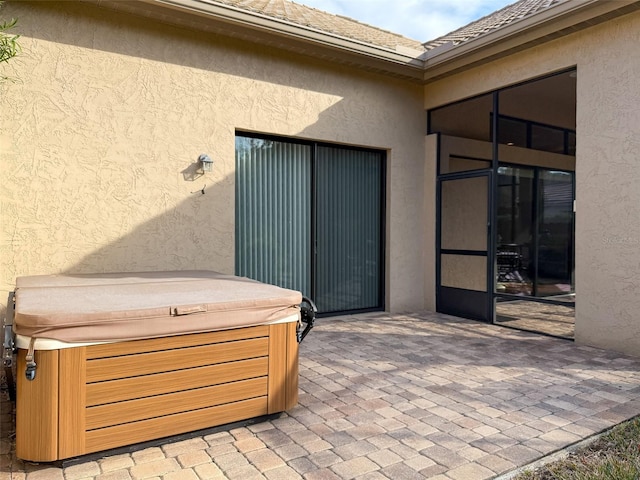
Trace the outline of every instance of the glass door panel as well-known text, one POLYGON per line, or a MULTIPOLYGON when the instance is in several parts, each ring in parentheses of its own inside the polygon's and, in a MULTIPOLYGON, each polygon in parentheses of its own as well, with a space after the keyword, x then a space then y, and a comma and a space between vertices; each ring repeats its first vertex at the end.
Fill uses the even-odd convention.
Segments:
POLYGON ((497 239, 496 261, 497 265, 497 274, 496 293, 503 293, 527 295, 532 295, 535 274, 534 254, 535 244, 535 226, 533 221, 535 213, 535 179, 534 170, 530 168, 500 166, 498 170, 497 239))
POLYGON ((236 273, 259 281, 297 290, 308 296, 312 295, 311 244, 311 198, 309 194, 312 176, 310 146, 265 139, 237 136, 236 141, 236 273))
POLYGON ((317 266, 316 279, 316 305, 321 312, 333 312, 379 308, 382 304, 382 237, 381 230, 383 215, 382 193, 383 189, 383 153, 377 152, 319 146, 317 150, 316 175, 316 196, 317 200, 316 227, 317 236, 316 243, 317 266))
POLYGON ((538 189, 539 195, 538 233, 539 231, 538 254, 537 296, 542 296, 567 294, 574 292, 573 281, 573 186, 573 173, 569 172, 548 170, 540 170, 539 175, 538 189))
POLYGON ((573 293, 574 236, 573 209, 573 172, 559 171, 533 167, 500 166, 498 171, 497 242, 496 256, 497 272, 496 293, 538 297, 573 293))

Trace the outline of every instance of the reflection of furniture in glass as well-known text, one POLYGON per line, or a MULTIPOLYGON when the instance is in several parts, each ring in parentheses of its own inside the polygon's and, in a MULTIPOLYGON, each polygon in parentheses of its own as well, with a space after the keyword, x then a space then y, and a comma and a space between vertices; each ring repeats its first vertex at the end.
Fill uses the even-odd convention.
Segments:
POLYGON ((572 279, 574 242, 573 229, 574 174, 570 171, 554 170, 533 166, 511 166, 502 164, 499 168, 497 219, 497 234, 499 245, 496 252, 497 280, 496 291, 513 293, 544 296, 573 291, 572 279), (524 289, 515 282, 528 284, 524 289))
POLYGON ((525 256, 526 245, 518 244, 500 244, 497 248, 496 256, 497 268, 497 289, 502 292, 531 295, 531 283, 528 278, 526 264, 523 260, 525 256))
POLYGON ((497 253, 498 277, 498 281, 507 281, 515 279, 518 276, 522 266, 522 262, 521 245, 515 244, 502 244, 498 246, 497 253))

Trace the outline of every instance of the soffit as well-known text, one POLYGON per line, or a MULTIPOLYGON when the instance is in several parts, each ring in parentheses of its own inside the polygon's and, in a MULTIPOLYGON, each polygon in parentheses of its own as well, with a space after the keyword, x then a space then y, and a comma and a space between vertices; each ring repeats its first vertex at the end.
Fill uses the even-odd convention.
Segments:
POLYGON ((632 12, 640 10, 640 0, 617 0, 613 1, 593 0, 522 0, 480 20, 431 42, 426 42, 427 53, 422 57, 425 61, 425 83, 437 80, 515 53, 562 37, 632 12), (531 8, 525 15, 517 16, 517 7, 527 6, 531 8))
POLYGON ((307 56, 312 58, 341 64, 417 82, 422 78, 424 62, 419 57, 425 50, 420 42, 343 17, 330 14, 285 0, 141 0, 137 1, 119 0, 87 0, 102 7, 148 17, 165 23, 227 36, 307 56))
POLYGON ((474 67, 640 9, 640 0, 521 0, 440 38, 422 44, 402 36, 343 17, 331 14, 286 0, 89 0, 101 6, 150 17, 163 22, 227 36, 323 60, 422 83, 427 83, 474 67))

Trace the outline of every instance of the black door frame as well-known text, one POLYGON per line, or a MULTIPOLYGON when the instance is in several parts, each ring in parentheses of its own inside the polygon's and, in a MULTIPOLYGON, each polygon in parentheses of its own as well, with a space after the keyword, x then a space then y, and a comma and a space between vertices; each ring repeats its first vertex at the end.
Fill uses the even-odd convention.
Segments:
POLYGON ((493 168, 438 175, 436 193, 436 311, 439 312, 491 323, 494 317, 494 262, 493 233, 494 179, 493 168), (442 232, 442 184, 445 182, 484 177, 487 181, 487 207, 486 251, 480 250, 469 250, 443 249, 441 236, 442 232), (442 271, 441 258, 443 254, 450 254, 486 257, 487 266, 486 271, 486 291, 482 292, 451 287, 441 286, 441 275, 442 271))
MULTIPOLYGON (((495 258, 497 247, 497 237, 494 233, 497 220, 498 189, 499 149, 498 135, 499 131, 500 93, 506 90, 542 80, 554 76, 576 71, 576 67, 574 66, 511 85, 496 89, 492 91, 456 101, 427 111, 428 128, 427 133, 440 135, 439 131, 433 130, 431 118, 434 110, 447 107, 486 95, 492 95, 492 105, 491 112, 496 113, 491 115, 490 140, 492 144, 491 167, 485 170, 479 170, 457 174, 440 174, 440 148, 438 139, 436 204, 436 310, 440 311, 442 300, 440 280, 441 268, 440 258, 441 254, 441 217, 441 200, 440 196, 441 180, 452 179, 456 177, 463 178, 468 175, 479 174, 486 172, 490 174, 489 211, 490 218, 488 232, 487 272, 488 298, 486 302, 487 310, 484 316, 489 323, 495 323, 495 305, 498 299, 528 301, 536 303, 561 305, 575 308, 575 304, 544 297, 525 297, 518 295, 495 292, 496 270, 495 258)), ((573 247, 573 255, 575 260, 575 215, 574 218, 573 247)), ((573 196, 575 200, 576 179, 574 171, 573 196)), ((565 134, 566 151, 568 148, 568 138, 565 134)))

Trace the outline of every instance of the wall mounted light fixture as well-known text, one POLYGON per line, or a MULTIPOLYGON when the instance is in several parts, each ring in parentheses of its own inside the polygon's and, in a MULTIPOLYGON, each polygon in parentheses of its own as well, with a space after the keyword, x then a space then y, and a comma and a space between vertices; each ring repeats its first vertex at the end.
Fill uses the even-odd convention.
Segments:
POLYGON ((205 172, 210 172, 212 171, 213 161, 207 154, 200 154, 198 158, 198 160, 201 166, 202 171, 205 172))

